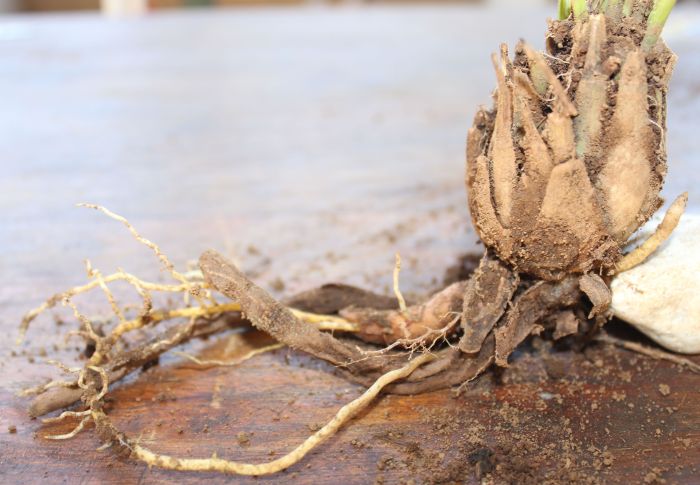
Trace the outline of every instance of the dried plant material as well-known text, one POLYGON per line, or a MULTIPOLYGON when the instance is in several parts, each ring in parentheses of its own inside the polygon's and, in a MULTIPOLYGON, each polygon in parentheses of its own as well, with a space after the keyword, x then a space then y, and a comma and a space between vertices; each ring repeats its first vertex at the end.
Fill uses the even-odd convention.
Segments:
MULTIPOLYGON (((469 136, 467 182, 472 220, 484 243, 517 271, 547 280, 560 280, 570 273, 598 273, 613 269, 622 256, 621 251, 631 234, 645 222, 661 204, 659 194, 666 169, 665 142, 665 99, 674 56, 657 36, 653 46, 641 46, 647 26, 645 15, 624 19, 580 2, 581 14, 569 19, 551 22, 547 35, 548 56, 543 56, 524 44, 517 46, 514 61, 502 45, 500 58, 495 59, 497 88, 493 112, 479 111, 469 136), (541 93, 541 97, 532 98, 531 91, 541 93)), ((650 0, 636 2, 635 12, 650 12, 650 0)))
MULTIPOLYGON (((177 284, 152 284, 122 271, 106 276, 88 264, 89 283, 56 295, 24 317, 21 333, 37 315, 60 302, 70 307, 81 329, 76 332, 92 350, 82 368, 56 364, 73 379, 53 381, 26 391, 37 396, 29 410, 34 417, 82 400, 86 410, 65 412, 49 421, 78 419, 74 430, 51 439, 70 439, 92 422, 102 440, 148 464, 166 469, 257 475, 276 473, 300 461, 307 453, 334 433, 382 392, 410 394, 455 386, 460 388, 494 364, 507 367, 509 357, 529 335, 547 330, 556 339, 585 332, 591 337, 609 317, 611 294, 605 277, 640 263, 674 230, 688 197, 684 194, 672 206, 655 235, 625 257, 622 252, 630 236, 658 209, 666 163, 665 140, 666 95, 675 57, 658 37, 674 0, 596 2, 560 0, 560 20, 549 23, 546 55, 520 42, 512 60, 504 44, 493 58, 497 88, 494 109, 478 111, 468 135, 466 178, 470 211, 475 227, 487 249, 477 269, 464 281, 455 282, 425 300, 407 303, 399 289, 400 256, 396 254, 392 298, 341 285, 327 285, 280 303, 220 254, 209 250, 199 257, 200 272, 180 273, 157 245, 144 237, 124 218, 100 206, 85 204, 124 224, 138 242, 149 247, 177 284), (287 455, 265 464, 245 464, 217 458, 177 458, 152 451, 115 428, 104 409, 109 386, 184 342, 248 323, 267 333, 280 343, 252 351, 236 361, 202 360, 189 354, 179 354, 201 367, 232 366, 268 350, 289 346, 329 362, 350 378, 369 387, 362 396, 342 408, 330 422, 287 455), (115 315, 116 325, 95 326, 71 299, 99 287, 115 315), (112 281, 127 281, 142 298, 141 311, 134 317, 120 305, 109 286, 112 281), (153 309, 153 292, 181 293, 183 308, 153 309), (126 338, 139 336, 137 330, 153 335, 128 348, 126 338), (154 329, 160 322, 181 319, 166 330, 154 329), (221 304, 218 292, 232 301, 221 304), (332 335, 321 330, 344 332, 348 335, 332 335)), ((603 335, 600 340, 700 370, 692 361, 603 335)))
POLYGON ((286 306, 302 311, 318 314, 334 314, 346 308, 353 306, 360 308, 371 308, 377 310, 398 309, 398 303, 395 298, 389 296, 381 295, 353 286, 335 283, 329 283, 315 289, 303 292, 283 300, 286 306))
POLYGON ((466 353, 474 353, 479 352, 485 339, 502 316, 506 310, 506 307, 511 300, 519 282, 518 277, 510 271, 499 261, 485 256, 469 281, 464 296, 461 323, 464 333, 459 345, 460 350, 466 353), (483 297, 488 294, 488 298, 483 297))
MULTIPOLYGON (((321 332, 317 329, 298 320, 291 311, 278 302, 270 295, 251 281, 233 264, 221 255, 213 251, 207 251, 200 258, 200 266, 208 284, 230 298, 239 301, 245 314, 256 327, 268 333, 281 342, 334 364, 351 379, 368 386, 382 375, 401 366, 406 360, 407 354, 403 352, 367 352, 358 345, 321 332)), ((413 394, 458 385, 477 376, 493 362, 493 339, 487 339, 480 352, 475 355, 467 355, 452 346, 434 353, 435 359, 400 382, 387 387, 387 392, 402 394, 413 394)), ((442 297, 448 300, 463 293, 454 291, 453 284, 442 297)), ((461 299, 457 300, 456 308, 461 308, 461 299)), ((360 330, 356 335, 362 336, 364 331, 360 330)), ((355 322, 362 328, 362 322, 355 322)))
POLYGON ((572 310, 566 310, 555 315, 555 330, 552 337, 557 340, 577 333, 579 328, 579 319, 572 310))
MULTIPOLYGON (((241 317, 237 313, 227 317, 213 320, 203 318, 195 320, 194 324, 188 322, 174 326, 111 360, 105 367, 109 375, 109 381, 113 383, 140 369, 146 364, 155 360, 164 353, 192 339, 216 334, 243 324, 241 317)), ((54 381, 45 386, 29 407, 28 413, 30 417, 38 417, 73 404, 80 400, 84 393, 76 380, 63 382, 61 386, 51 385, 54 381)))
POLYGON ((497 365, 506 367, 508 357, 523 340, 533 333, 539 333, 543 328, 539 323, 547 316, 559 309, 573 306, 579 303, 581 295, 576 277, 570 277, 558 282, 540 281, 529 288, 514 300, 513 309, 505 315, 503 325, 495 330, 495 361, 497 365))
POLYGON ((612 294, 610 289, 605 282, 600 276, 593 274, 584 274, 579 280, 579 287, 584 292, 591 302, 593 306, 588 316, 589 319, 598 316, 604 315, 608 312, 612 299, 612 294))
POLYGON ((293 348, 301 349, 336 365, 344 365, 354 360, 360 359, 362 355, 357 349, 326 334, 296 318, 292 312, 278 302, 270 295, 252 282, 234 265, 221 255, 213 251, 207 251, 200 258, 200 266, 208 285, 235 301, 238 301, 246 315, 256 327, 268 333, 277 340, 293 348))

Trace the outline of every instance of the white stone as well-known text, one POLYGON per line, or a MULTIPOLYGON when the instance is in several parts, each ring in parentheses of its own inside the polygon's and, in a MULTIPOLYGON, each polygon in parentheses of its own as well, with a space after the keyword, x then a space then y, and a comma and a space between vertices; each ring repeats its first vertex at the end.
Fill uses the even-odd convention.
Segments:
MULTIPOLYGON (((612 311, 619 318, 631 324, 662 346, 676 352, 693 354, 700 353, 700 215, 687 213, 682 216, 676 229, 668 240, 642 264, 614 278, 611 285, 612 293, 612 311)), ((641 242, 652 233, 660 221, 660 217, 656 217, 641 229, 639 234, 641 242)))

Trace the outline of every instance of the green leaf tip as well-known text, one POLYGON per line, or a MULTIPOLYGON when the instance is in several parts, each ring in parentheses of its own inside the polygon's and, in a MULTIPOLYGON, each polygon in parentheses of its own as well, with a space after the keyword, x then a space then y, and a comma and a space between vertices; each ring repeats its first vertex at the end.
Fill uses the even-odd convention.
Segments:
POLYGON ((570 0, 558 0, 558 12, 559 20, 564 20, 568 19, 571 10, 570 5, 570 0))

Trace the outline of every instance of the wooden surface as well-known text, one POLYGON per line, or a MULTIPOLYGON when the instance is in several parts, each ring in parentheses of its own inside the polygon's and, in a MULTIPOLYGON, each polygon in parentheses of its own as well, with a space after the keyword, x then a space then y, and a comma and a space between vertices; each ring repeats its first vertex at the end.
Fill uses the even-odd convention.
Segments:
MULTIPOLYGON (((21 314, 55 292, 84 281, 83 258, 106 273, 119 267, 151 279, 166 279, 152 256, 113 221, 72 205, 82 201, 99 202, 126 216, 183 267, 209 247, 229 254, 257 281, 280 297, 329 281, 342 281, 385 292, 389 288, 395 250, 403 255, 402 288, 418 295, 439 287, 446 269, 463 253, 479 250, 468 220, 462 179, 465 134, 478 103, 488 103, 494 80, 488 56, 502 42, 524 37, 539 46, 548 10, 508 12, 459 6, 403 7, 253 9, 164 13, 127 21, 107 21, 91 15, 0 17, 0 275, 0 326, 5 338, 0 340, 0 483, 87 483, 226 482, 373 483, 478 482, 475 471, 492 452, 501 482, 538 483, 550 478, 625 484, 662 477, 672 483, 698 483, 700 455, 700 397, 698 376, 626 352, 596 347, 583 353, 534 347, 518 355, 511 370, 484 376, 458 397, 447 391, 411 397, 387 396, 313 453, 279 477, 248 479, 160 471, 96 449, 100 444, 90 429, 68 442, 48 442, 43 435, 68 431, 70 425, 45 425, 26 417, 27 400, 14 396, 18 390, 56 375, 43 352, 69 359, 76 343, 63 347, 62 336, 74 323, 57 326, 50 316, 37 321, 23 347, 12 346, 21 314), (662 396, 658 385, 668 384, 672 393, 662 396)), ((280 349, 233 368, 197 371, 174 355, 114 390, 112 414, 118 424, 157 450, 182 455, 226 457, 244 461, 264 461, 290 450, 362 389, 336 376, 329 365, 280 349)), ((673 13, 666 38, 680 56, 669 101, 669 172, 666 197, 690 190, 692 211, 700 207, 699 81, 700 9, 689 4, 673 13)), ((193 344, 189 350, 203 356, 229 358, 266 337, 247 333, 193 344)), ((80 302, 87 313, 108 313, 98 294, 80 302)))

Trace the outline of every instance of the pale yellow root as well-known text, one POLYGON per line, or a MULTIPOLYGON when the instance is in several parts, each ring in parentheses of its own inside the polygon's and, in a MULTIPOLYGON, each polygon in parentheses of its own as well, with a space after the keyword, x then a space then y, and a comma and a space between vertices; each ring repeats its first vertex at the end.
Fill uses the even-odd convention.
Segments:
POLYGON ((292 308, 288 309, 298 318, 303 321, 316 325, 319 330, 351 332, 359 332, 359 326, 339 316, 318 314, 306 312, 292 308))
MULTIPOLYGON (((83 207, 93 208, 124 224, 136 239, 153 251, 178 284, 163 284, 147 282, 120 269, 116 273, 104 276, 86 260, 87 275, 92 281, 54 295, 39 306, 26 314, 21 322, 18 343, 22 341, 30 323, 41 313, 61 303, 70 307, 82 330, 68 333, 77 334, 96 346, 85 368, 70 368, 55 362, 64 372, 79 374, 79 378, 73 381, 57 380, 22 391, 20 395, 24 396, 41 394, 55 387, 88 389, 85 380, 85 369, 91 369, 97 372, 104 372, 99 366, 111 356, 115 346, 125 334, 167 320, 179 318, 189 318, 191 325, 197 318, 214 318, 222 314, 241 311, 240 305, 234 302, 219 304, 198 270, 180 274, 156 244, 145 238, 123 217, 97 205, 83 204, 83 207), (105 336, 99 335, 89 318, 80 312, 73 300, 75 296, 89 292, 97 288, 101 288, 117 320, 117 325, 105 336), (128 319, 111 290, 109 284, 116 281, 123 281, 133 286, 142 299, 142 308, 136 318, 128 319), (160 292, 191 294, 197 299, 198 306, 189 306, 185 300, 185 307, 169 310, 153 310, 151 292, 160 292)), ((296 317, 315 326, 320 330, 350 332, 358 331, 357 325, 337 316, 316 314, 290 309, 296 317)), ((67 439, 75 435, 85 426, 83 422, 72 432, 51 439, 67 439)), ((200 365, 236 365, 242 360, 233 363, 199 361, 200 365)), ((254 350, 247 358, 269 349, 254 350)), ((196 362, 197 358, 185 356, 196 362)))
MULTIPOLYGON (((176 318, 192 318, 209 317, 228 312, 235 312, 241 310, 240 305, 236 303, 228 303, 201 307, 190 307, 164 311, 156 311, 149 314, 146 320, 150 323, 155 323, 176 318)), ((116 327, 111 334, 115 337, 118 337, 129 331, 143 326, 143 318, 137 318, 137 319, 126 321, 116 327)))
POLYGON ((84 417, 90 415, 91 411, 89 409, 84 411, 77 412, 73 411, 66 411, 60 414, 59 416, 51 418, 46 418, 42 419, 42 423, 47 424, 59 422, 69 417, 84 417))
POLYGON ((250 351, 239 358, 230 361, 214 360, 202 360, 188 353, 177 351, 173 352, 173 353, 189 360, 202 367, 236 366, 251 358, 264 353, 281 348, 285 347, 285 344, 281 343, 277 343, 250 351))
POLYGON ((187 292, 193 296, 201 306, 206 306, 206 299, 207 293, 203 296, 201 292, 202 288, 201 285, 195 284, 188 280, 183 274, 176 270, 174 265, 156 244, 142 236, 125 217, 116 214, 102 206, 94 204, 81 203, 77 206, 94 209, 121 223, 126 226, 129 231, 136 240, 151 249, 174 279, 187 286, 187 292))
POLYGON ((86 203, 81 203, 76 205, 79 207, 91 208, 99 211, 111 218, 125 225, 134 238, 151 249, 174 278, 182 284, 189 285, 190 283, 182 274, 177 271, 172 263, 169 259, 160 249, 156 244, 140 235, 140 234, 131 224, 127 219, 120 215, 116 214, 102 206, 86 203))
POLYGON ((401 258, 399 253, 397 251, 395 258, 395 266, 393 274, 393 289, 399 304, 399 310, 403 315, 407 315, 407 308, 405 300, 400 290, 399 285, 399 278, 401 267, 401 258))
POLYGON ((44 438, 52 440, 65 440, 70 439, 74 437, 83 430, 85 426, 92 419, 91 415, 86 417, 84 417, 72 431, 68 433, 60 435, 45 435, 44 438))
POLYGON ((21 343, 31 322, 40 314, 47 310, 54 307, 63 301, 68 300, 77 295, 84 293, 101 286, 101 282, 106 283, 117 281, 126 281, 137 287, 145 290, 181 293, 186 291, 190 288, 191 284, 167 285, 148 282, 143 281, 133 275, 120 270, 113 274, 104 277, 100 280, 94 279, 87 284, 74 287, 52 296, 42 304, 26 313, 20 325, 20 334, 17 343, 21 343))
POLYGON ((64 419, 68 417, 82 417, 79 423, 71 432, 60 435, 49 435, 43 436, 47 439, 54 440, 65 440, 73 438, 84 429, 85 425, 94 419, 94 409, 92 409, 93 404, 101 401, 108 392, 109 380, 107 373, 103 368, 90 365, 87 365, 82 371, 78 380, 78 385, 84 390, 88 390, 89 386, 85 382, 86 372, 89 370, 96 372, 100 375, 102 386, 100 392, 91 396, 87 402, 91 409, 80 412, 74 412, 68 411, 55 418, 48 418, 43 420, 44 423, 56 422, 64 419))
POLYGON ((92 267, 90 260, 85 261, 88 277, 95 278, 106 297, 114 314, 116 315, 120 322, 124 322, 125 318, 122 310, 119 306, 111 290, 107 285, 100 271, 92 267))
POLYGON ((53 380, 49 382, 49 383, 25 389, 18 392, 17 395, 21 397, 25 397, 42 394, 50 389, 58 387, 75 388, 77 382, 73 381, 53 380))
POLYGON ((301 460, 307 453, 337 432, 340 427, 351 419, 371 402, 388 384, 408 376, 417 368, 435 358, 432 354, 423 354, 403 367, 389 372, 382 376, 358 398, 341 408, 331 421, 288 454, 271 462, 260 464, 249 464, 230 461, 216 457, 208 458, 177 458, 170 456, 156 453, 138 444, 128 443, 133 456, 151 466, 182 471, 214 471, 233 474, 258 476, 272 474, 288 468, 301 460))
MULTIPOLYGON (((20 334, 16 343, 21 343, 31 322, 41 313, 61 303, 69 305, 85 330, 84 334, 95 341, 98 346, 101 344, 107 349, 125 333, 142 328, 146 325, 181 317, 191 318, 212 317, 221 313, 240 311, 240 306, 236 303, 219 304, 214 298, 208 286, 202 280, 201 271, 192 271, 184 274, 177 271, 169 259, 156 244, 142 236, 127 219, 101 206, 92 204, 79 204, 80 207, 92 208, 125 225, 136 240, 151 249, 169 272, 180 284, 170 285, 147 282, 120 269, 114 274, 104 276, 86 260, 87 276, 93 279, 87 284, 71 288, 61 293, 55 294, 41 305, 25 314, 20 325, 20 334), (103 339, 96 336, 87 318, 80 314, 71 299, 77 295, 85 293, 97 287, 102 289, 119 323, 109 336, 103 339), (125 281, 133 286, 142 298, 143 308, 138 317, 128 321, 107 284, 116 281, 125 281), (182 308, 168 311, 152 311, 152 302, 150 291, 183 293, 187 295, 193 294, 200 306, 182 308)), ((358 326, 338 316, 320 315, 291 309, 292 313, 303 321, 314 324, 321 330, 352 332, 358 331, 358 326)), ((92 364, 97 364, 104 357, 99 351, 97 356, 92 359, 92 364)), ((397 253, 397 273, 400 268, 400 259, 397 253)), ((401 302, 403 297, 398 293, 401 302)), ((394 277, 398 280, 398 272, 394 277)))
POLYGON ((677 225, 686 208, 689 193, 685 192, 678 197, 668 209, 662 221, 659 225, 654 233, 646 241, 626 255, 617 263, 613 274, 618 274, 631 269, 645 261, 671 234, 677 225))

